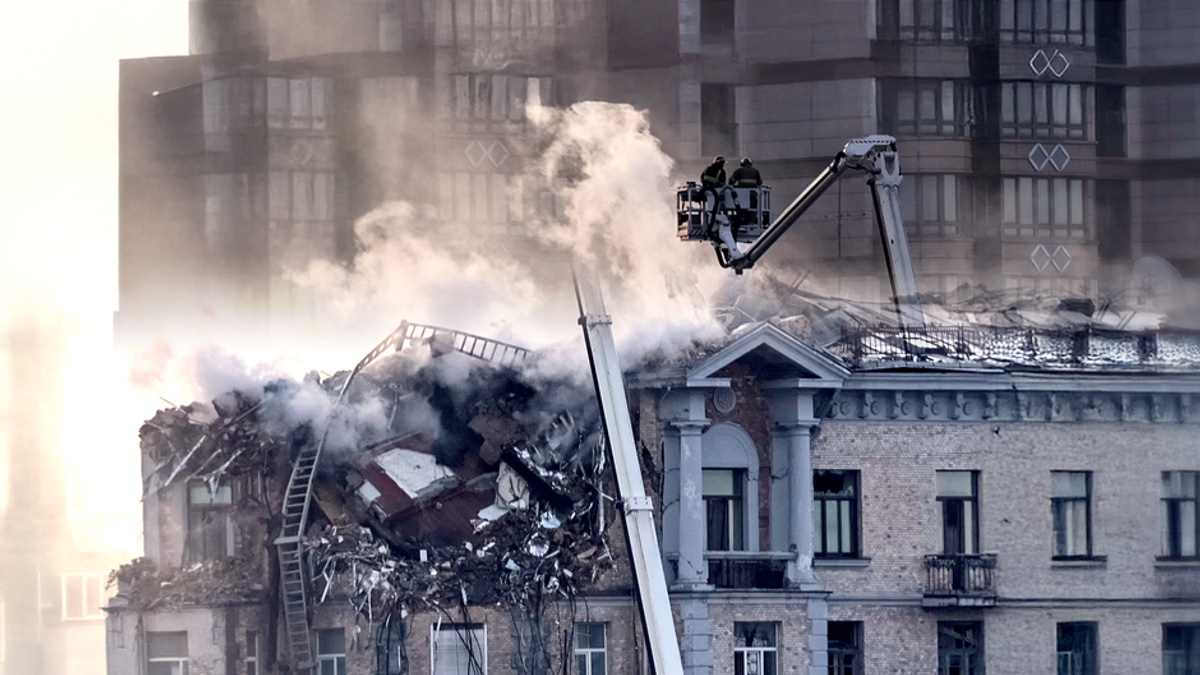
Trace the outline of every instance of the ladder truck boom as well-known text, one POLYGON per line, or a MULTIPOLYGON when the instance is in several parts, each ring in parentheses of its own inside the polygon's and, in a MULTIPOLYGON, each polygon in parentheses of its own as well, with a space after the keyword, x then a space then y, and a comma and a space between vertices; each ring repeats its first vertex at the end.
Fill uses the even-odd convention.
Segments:
POLYGON ((683 675, 682 661, 655 529, 651 499, 646 493, 633 434, 623 379, 611 330, 611 318, 606 314, 598 280, 590 270, 575 269, 574 280, 586 345, 617 481, 641 612, 646 635, 646 642, 655 675, 683 675))
POLYGON ((690 184, 679 192, 679 237, 685 240, 712 240, 717 218, 727 217, 740 231, 734 234, 735 241, 746 241, 748 232, 757 235, 744 253, 738 255, 725 243, 713 240, 719 264, 739 274, 752 267, 766 252, 817 200, 822 194, 849 170, 865 173, 870 187, 898 320, 906 328, 923 327, 924 321, 916 286, 915 277, 899 207, 899 186, 902 180, 894 136, 872 135, 849 141, 813 181, 767 227, 762 219, 762 214, 769 218, 769 211, 741 208, 741 204, 769 204, 769 193, 767 187, 730 189, 736 196, 732 205, 718 203, 710 214, 702 192, 690 184), (744 192, 756 193, 744 199, 744 192))

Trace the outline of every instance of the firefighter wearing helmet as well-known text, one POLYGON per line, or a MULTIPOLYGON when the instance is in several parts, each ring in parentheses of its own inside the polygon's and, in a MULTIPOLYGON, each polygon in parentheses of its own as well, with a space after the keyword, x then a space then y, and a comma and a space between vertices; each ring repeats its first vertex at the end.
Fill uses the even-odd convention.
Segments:
POLYGON ((747 188, 758 187, 762 185, 762 179, 759 170, 753 166, 749 157, 742 157, 739 168, 735 170, 729 180, 731 186, 742 188, 747 188))
POLYGON ((741 258, 743 254, 738 250, 733 236, 730 220, 723 210, 735 206, 728 203, 736 199, 726 182, 726 175, 724 170, 725 156, 717 155, 714 160, 701 174, 701 188, 705 199, 709 220, 710 236, 719 241, 728 252, 731 259, 741 258))

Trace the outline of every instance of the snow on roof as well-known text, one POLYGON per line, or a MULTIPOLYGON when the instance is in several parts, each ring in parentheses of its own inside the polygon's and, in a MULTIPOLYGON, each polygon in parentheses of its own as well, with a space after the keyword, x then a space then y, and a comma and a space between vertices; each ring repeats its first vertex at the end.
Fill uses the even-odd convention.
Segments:
POLYGON ((438 481, 453 475, 448 469, 438 464, 432 455, 402 448, 391 450, 376 457, 374 461, 398 487, 411 497, 416 497, 421 490, 438 481))

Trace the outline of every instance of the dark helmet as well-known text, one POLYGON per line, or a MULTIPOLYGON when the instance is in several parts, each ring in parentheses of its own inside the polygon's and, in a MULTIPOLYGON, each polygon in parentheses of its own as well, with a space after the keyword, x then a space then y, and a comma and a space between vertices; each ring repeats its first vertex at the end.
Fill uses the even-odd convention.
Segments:
POLYGON ((750 158, 748 157, 743 157, 740 162, 740 166, 745 167, 751 166, 752 163, 750 158))
POLYGON ((713 162, 715 164, 720 164, 724 163, 727 159, 723 156, 720 155, 716 156, 713 162))

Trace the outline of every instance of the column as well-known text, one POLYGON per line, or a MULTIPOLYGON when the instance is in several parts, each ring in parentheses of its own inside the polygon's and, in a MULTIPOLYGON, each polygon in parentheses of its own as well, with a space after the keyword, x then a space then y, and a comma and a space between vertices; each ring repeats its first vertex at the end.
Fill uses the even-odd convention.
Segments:
POLYGON ((788 549, 797 553, 796 559, 789 561, 787 574, 789 583, 794 586, 802 587, 813 583, 812 563, 813 559, 812 538, 813 504, 811 454, 810 450, 811 424, 790 424, 777 426, 773 431, 773 443, 785 443, 788 460, 788 482, 789 508, 788 549))
POLYGON ((679 551, 678 573, 676 584, 680 587, 695 590, 708 589, 707 564, 704 557, 706 526, 706 512, 703 501, 702 456, 702 434, 709 422, 690 420, 672 422, 679 430, 680 438, 679 491, 679 519, 678 523, 679 551))

